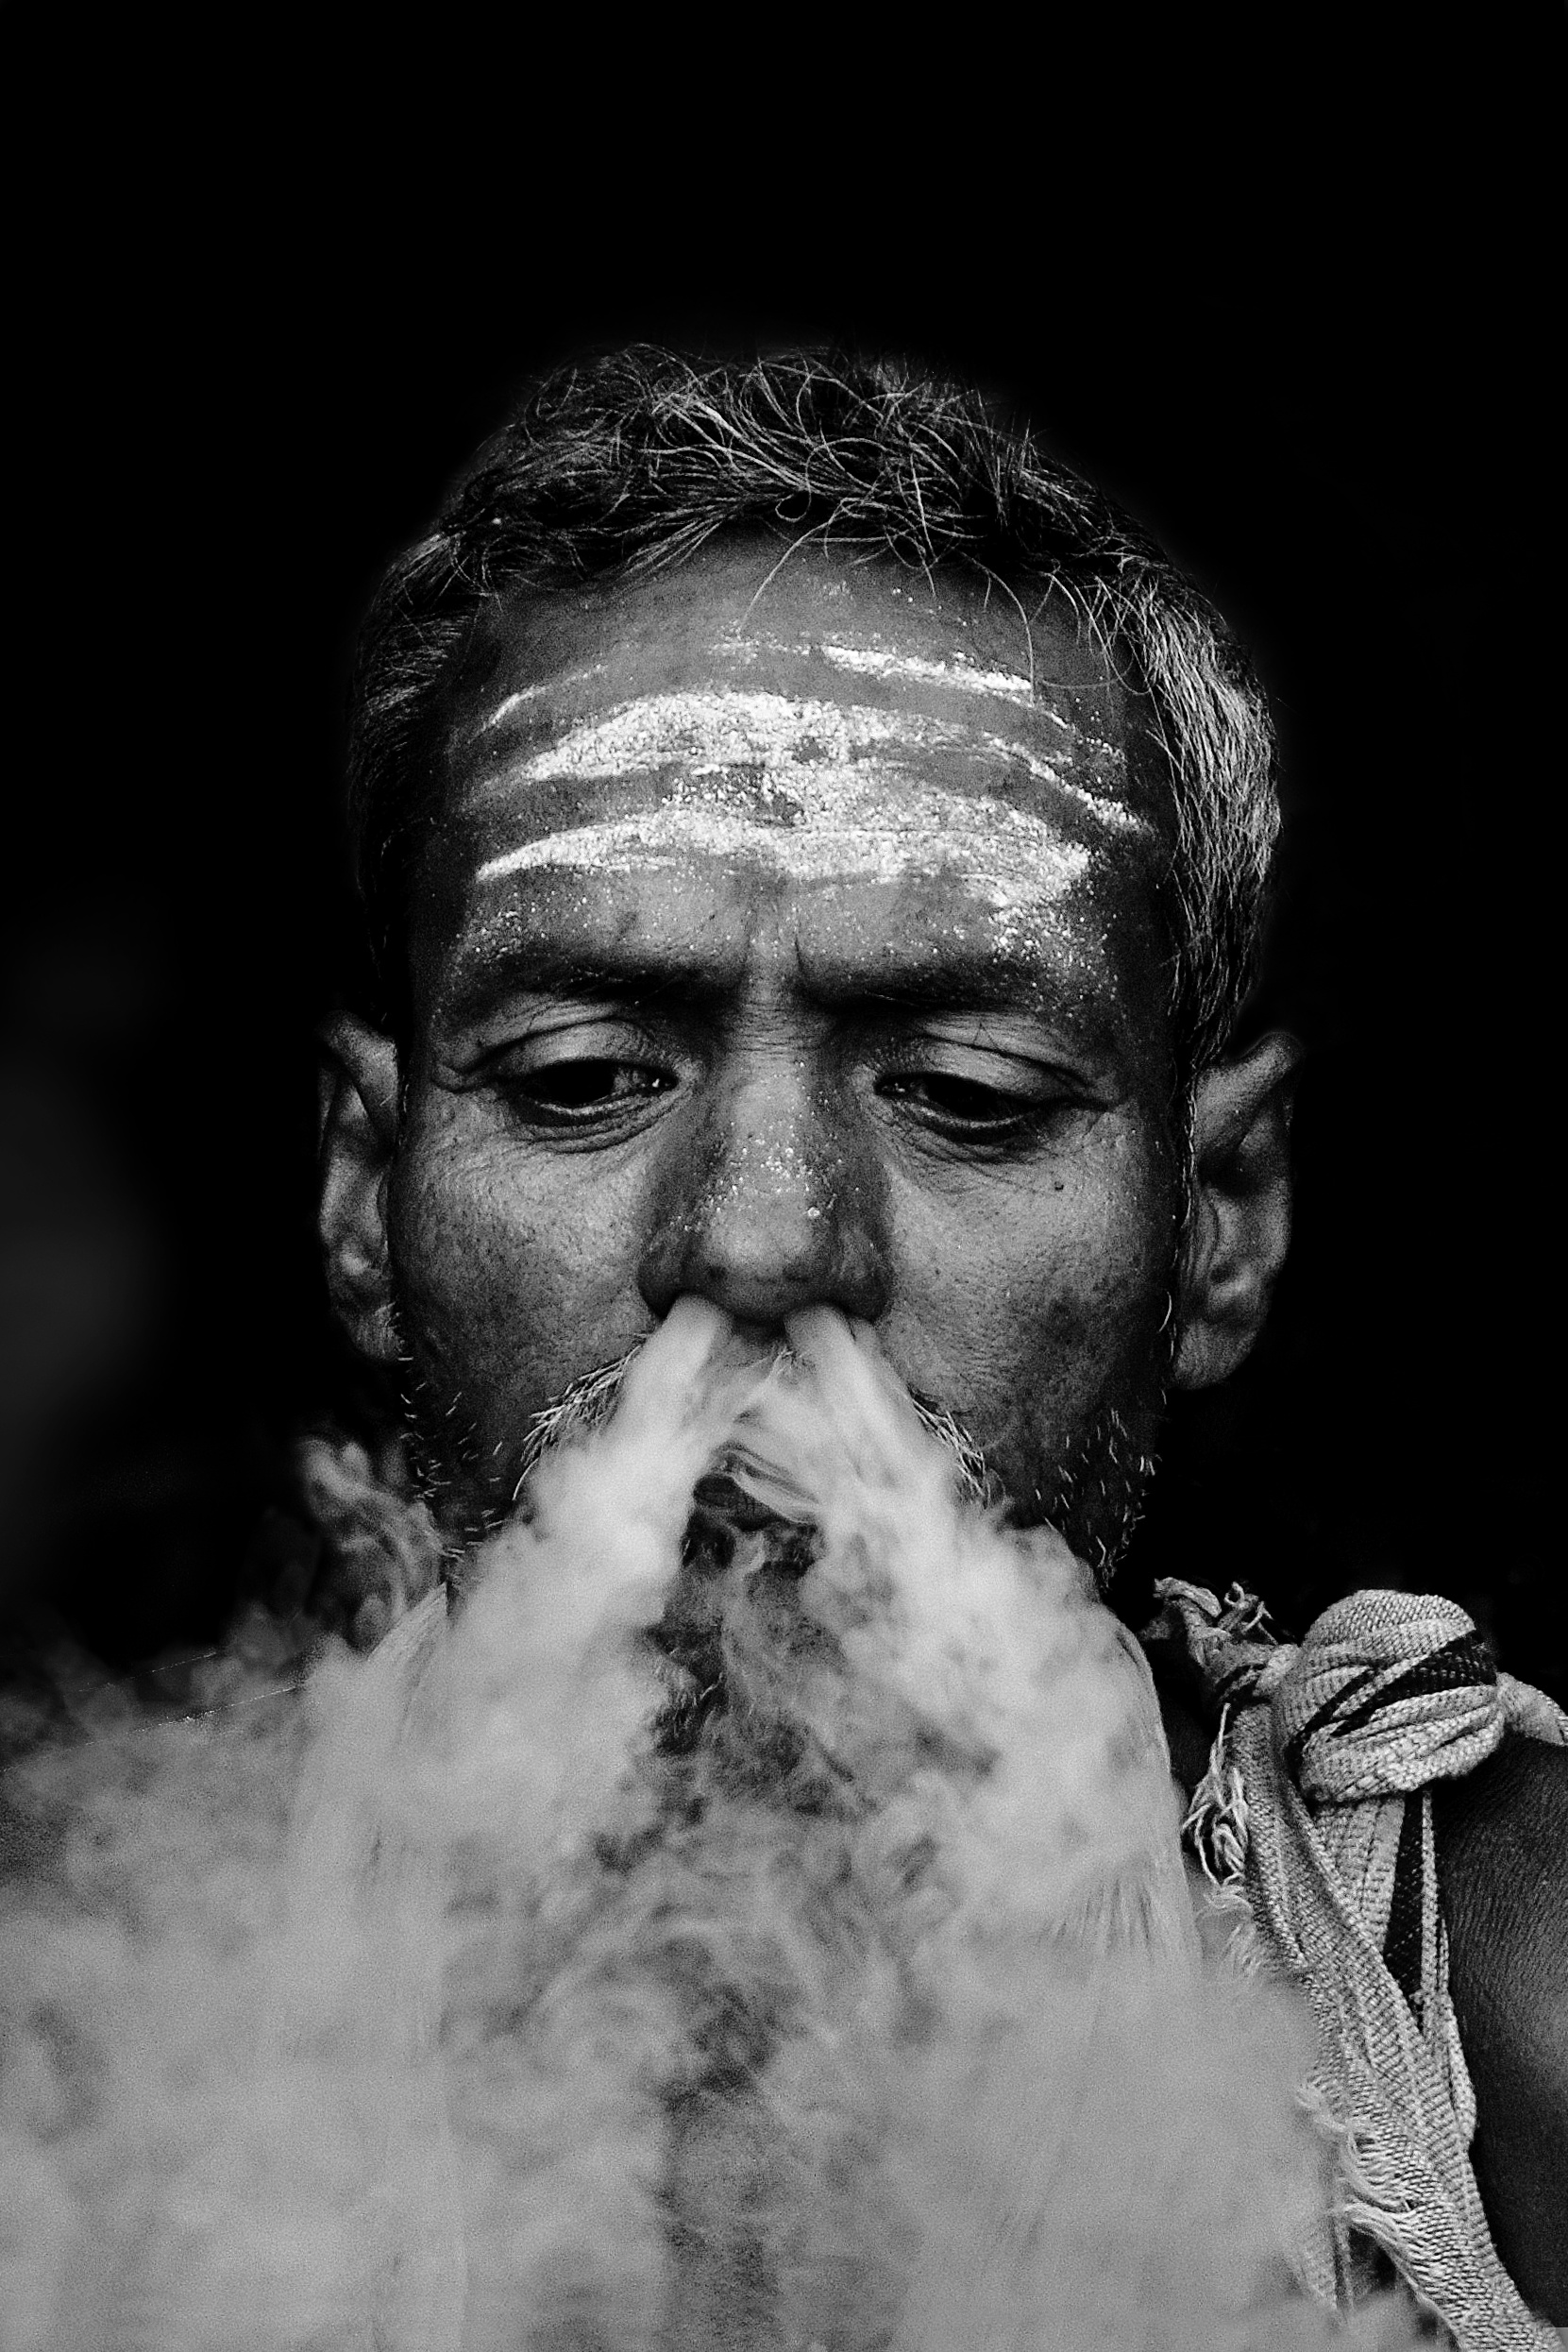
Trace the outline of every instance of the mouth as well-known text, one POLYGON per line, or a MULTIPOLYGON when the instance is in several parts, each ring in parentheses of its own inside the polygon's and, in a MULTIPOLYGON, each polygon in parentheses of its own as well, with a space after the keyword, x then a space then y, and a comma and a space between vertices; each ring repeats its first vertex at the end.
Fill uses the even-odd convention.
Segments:
POLYGON ((797 1582, 818 1555, 821 1538, 812 1523, 778 1508, 735 1477, 731 1468, 717 1467, 696 1481, 683 1541, 681 1589, 723 1578, 735 1565, 738 1551, 751 1581, 761 1575, 797 1582))
POLYGON ((821 1539, 815 1526, 776 1511, 720 1465, 696 1481, 681 1549, 681 1565, 659 1621, 648 1629, 649 1645, 659 1659, 665 1696, 654 1724, 655 1750, 668 1758, 691 1753, 710 1722, 728 1709, 733 1697, 726 1659, 725 1617, 738 1589, 733 1577, 740 1576, 753 1610, 760 1611, 784 1650, 800 1627, 798 1585, 819 1553, 821 1539))
POLYGON ((757 1531, 768 1528, 783 1528, 790 1524, 767 1503, 742 1486, 728 1470, 719 1469, 704 1475, 694 1486, 692 1518, 706 1528, 710 1523, 735 1533, 757 1531))

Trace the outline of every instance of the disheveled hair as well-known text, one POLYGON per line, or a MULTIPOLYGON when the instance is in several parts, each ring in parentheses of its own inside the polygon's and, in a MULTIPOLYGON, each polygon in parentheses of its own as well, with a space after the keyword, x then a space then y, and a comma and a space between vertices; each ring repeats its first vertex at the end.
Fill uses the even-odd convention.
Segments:
POLYGON ((1174 849, 1158 892, 1172 947, 1169 1007, 1175 1061, 1185 1076, 1222 1052, 1255 976, 1278 819, 1273 730, 1248 659, 1220 616, 1143 532, 1090 484, 1000 421, 974 389, 893 363, 803 352, 707 365, 642 346, 543 379, 452 491, 431 533, 389 567, 364 620, 356 668, 350 745, 350 827, 383 1022, 399 1033, 407 1021, 406 924, 413 871, 441 815, 446 698, 484 612, 510 593, 649 575, 682 563, 717 534, 743 531, 863 550, 926 572, 967 567, 1026 600, 1063 599, 1149 709, 1163 748, 1174 812, 1174 849))

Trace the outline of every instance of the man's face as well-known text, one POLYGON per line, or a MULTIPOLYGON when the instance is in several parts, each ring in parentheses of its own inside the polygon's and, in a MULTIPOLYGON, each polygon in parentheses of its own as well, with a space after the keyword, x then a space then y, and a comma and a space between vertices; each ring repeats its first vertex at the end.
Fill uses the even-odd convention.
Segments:
POLYGON ((823 552, 752 543, 711 552, 649 584, 511 602, 452 702, 445 821, 420 869, 412 942, 413 1018, 385 1212, 400 1330, 413 1365, 423 1444, 459 1526, 506 1506, 531 1419, 572 1382, 635 1345, 686 1291, 716 1300, 765 1347, 795 1307, 824 1301, 872 1323, 896 1371, 977 1439, 1024 1517, 1063 1508, 1063 1480, 1094 1478, 1106 1429, 1119 1419, 1136 1451, 1153 1436, 1182 1191, 1151 882, 1164 853, 1159 779, 1100 653, 1048 606, 1030 633, 1004 594, 823 552))

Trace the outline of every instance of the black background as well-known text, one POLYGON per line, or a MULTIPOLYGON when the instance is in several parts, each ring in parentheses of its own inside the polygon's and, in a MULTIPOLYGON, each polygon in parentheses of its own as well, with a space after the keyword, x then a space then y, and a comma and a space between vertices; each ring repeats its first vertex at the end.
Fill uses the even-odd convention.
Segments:
POLYGON ((793 21, 618 59, 546 45, 520 61, 460 21, 390 60, 365 26, 346 62, 231 29, 223 54, 49 55, 14 19, 10 743, 0 1260, 12 1311, 0 1380, 0 1514, 11 1606, 60 1608, 97 1650, 123 1658, 212 1633, 257 1561, 256 1527, 288 1497, 288 1434, 341 1394, 311 1243, 312 1025, 330 998, 342 902, 334 807, 348 640, 380 563, 426 522, 448 478, 537 366, 633 334, 708 350, 823 339, 926 357, 979 378, 1155 528, 1253 643, 1282 725, 1290 840, 1264 1017, 1292 1025, 1311 1049, 1300 1102, 1298 1238, 1267 1341, 1227 1387, 1177 1407, 1141 1564, 1260 1589, 1294 1625, 1357 1582, 1450 1591, 1477 1612, 1512 1668, 1566 1693, 1557 1610, 1556 724, 1550 655, 1561 503, 1548 335, 1561 258, 1560 202, 1537 146, 1562 78, 1555 41, 1532 22, 1486 36, 1362 16, 1355 24, 1194 20, 1168 57, 1132 18, 1109 21, 1092 56, 965 25, 922 53, 793 21))

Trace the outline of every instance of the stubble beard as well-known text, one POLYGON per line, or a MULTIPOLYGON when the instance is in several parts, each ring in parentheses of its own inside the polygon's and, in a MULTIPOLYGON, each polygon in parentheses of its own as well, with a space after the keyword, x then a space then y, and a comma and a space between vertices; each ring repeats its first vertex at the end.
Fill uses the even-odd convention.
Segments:
MULTIPOLYGON (((913 1387, 909 1393, 923 1425, 953 1457, 955 1484, 966 1497, 979 1505, 1003 1504, 1013 1525, 1052 1525, 1090 1570, 1099 1592, 1107 1594, 1142 1514, 1156 1466, 1155 1439, 1163 1416, 1178 1340, 1176 1267, 1173 1263, 1164 1288, 1164 1315, 1143 1355, 1055 1456, 1045 1459, 1025 1493, 1006 1487, 981 1444, 956 1414, 913 1387)), ((526 1506, 528 1475, 543 1454, 608 1420, 636 1348, 575 1379, 534 1414, 520 1445, 486 1458, 476 1415, 460 1387, 451 1381, 399 1297, 396 1306, 405 1447, 414 1481, 447 1545, 456 1573, 464 1557, 526 1506)))

